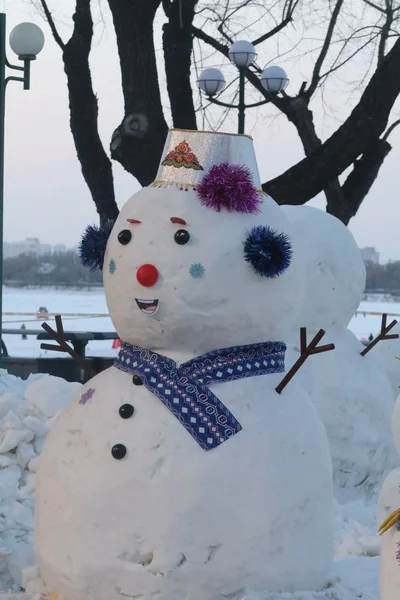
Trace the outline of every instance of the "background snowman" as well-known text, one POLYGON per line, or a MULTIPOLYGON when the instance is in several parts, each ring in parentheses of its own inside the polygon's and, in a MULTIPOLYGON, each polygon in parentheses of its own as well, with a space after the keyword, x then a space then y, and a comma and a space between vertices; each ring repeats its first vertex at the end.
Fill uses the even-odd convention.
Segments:
MULTIPOLYGON (((335 352, 324 353, 307 362, 299 375, 300 382, 308 392, 327 430, 333 462, 335 498, 345 503, 359 498, 361 491, 366 499, 380 486, 384 476, 396 465, 396 455, 390 432, 390 428, 393 400, 390 383, 384 371, 371 356, 380 345, 396 344, 395 339, 380 343, 366 356, 361 356, 364 346, 347 327, 361 302, 365 285, 366 272, 361 254, 351 233, 337 218, 316 208, 305 206, 284 206, 283 210, 303 239, 303 260, 307 270, 306 284, 307 288, 298 318, 312 335, 323 327, 329 340, 335 344, 335 352)), ((299 357, 298 330, 296 326, 286 339, 288 343, 287 366, 291 365, 299 357)), ((400 367, 399 361, 393 360, 400 367)))
MULTIPOLYGON (((382 487, 378 502, 378 522, 381 523, 380 530, 382 537, 381 557, 380 568, 380 600, 395 600, 399 597, 400 581, 400 468, 395 468, 387 477, 382 487)), ((400 396, 394 406, 392 421, 392 435, 400 458, 400 396)))
POLYGON ((173 130, 169 134, 156 182, 127 201, 113 227, 106 230, 89 228, 81 246, 84 260, 90 267, 103 266, 105 291, 112 320, 123 343, 115 365, 93 379, 69 402, 50 432, 41 459, 37 482, 35 548, 46 590, 53 598, 110 600, 129 597, 144 600, 209 600, 242 598, 244 588, 290 591, 322 588, 332 559, 332 471, 326 432, 306 392, 293 381, 279 395, 275 390, 284 369, 285 344, 281 341, 296 323, 305 281, 301 244, 284 212, 261 190, 251 137, 173 130))

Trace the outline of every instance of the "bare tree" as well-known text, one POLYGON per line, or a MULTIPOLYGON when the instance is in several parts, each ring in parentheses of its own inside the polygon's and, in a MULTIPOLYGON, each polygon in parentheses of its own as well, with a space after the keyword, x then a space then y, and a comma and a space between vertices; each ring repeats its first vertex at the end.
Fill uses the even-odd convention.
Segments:
MULTIPOLYGON (((227 58, 231 42, 247 31, 247 36, 254 32, 254 44, 258 46, 290 38, 296 26, 305 30, 324 31, 323 38, 303 36, 305 43, 293 44, 291 56, 309 56, 314 61, 308 79, 294 96, 286 94, 269 98, 296 128, 304 149, 305 158, 278 177, 264 184, 263 188, 280 204, 303 204, 324 190, 327 201, 327 210, 347 224, 355 214, 373 184, 386 157, 391 149, 388 138, 398 120, 387 129, 391 111, 400 92, 400 0, 362 0, 354 7, 352 0, 325 0, 318 4, 313 0, 223 0, 218 2, 203 0, 108 0, 117 39, 125 107, 123 120, 114 133, 111 143, 111 155, 144 186, 154 179, 167 132, 167 124, 163 112, 154 44, 153 27, 157 11, 162 9, 166 20, 163 27, 164 62, 173 124, 177 128, 195 129, 198 110, 203 108, 193 99, 191 69, 198 68, 197 57, 213 53, 227 58), (344 123, 324 142, 317 133, 311 104, 323 95, 324 85, 352 65, 356 59, 361 60, 366 69, 357 82, 358 101, 344 123), (350 167, 351 172, 342 184, 338 178, 350 167), (270 25, 262 31, 264 22, 270 25)), ((101 218, 112 217, 117 213, 113 192, 111 164, 101 144, 97 128, 97 101, 93 92, 88 61, 93 32, 89 0, 76 0, 73 35, 66 45, 62 42, 50 11, 50 0, 39 0, 56 41, 62 50, 70 97, 71 127, 83 173, 101 218)), ((259 65, 247 69, 246 77, 257 92, 267 96, 260 83, 259 65)))

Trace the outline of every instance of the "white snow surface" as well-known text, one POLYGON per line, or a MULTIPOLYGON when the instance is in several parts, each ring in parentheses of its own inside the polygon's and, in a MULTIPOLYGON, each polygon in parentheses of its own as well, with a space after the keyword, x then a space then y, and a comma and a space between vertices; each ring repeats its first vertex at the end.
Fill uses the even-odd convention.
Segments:
POLYGON ((32 375, 25 381, 10 375, 5 370, 0 370, 0 587, 4 590, 19 590, 22 583, 22 569, 34 565, 33 546, 33 515, 35 492, 36 469, 39 455, 52 422, 69 397, 79 388, 80 384, 67 382, 62 379, 46 375, 32 375))
MULTIPOLYGON (((32 547, 33 508, 37 457, 47 433, 60 409, 60 397, 65 401, 78 390, 80 384, 72 384, 60 379, 45 375, 35 375, 24 381, 0 371, 0 439, 4 449, 0 453, 1 510, 0 515, 0 586, 3 591, 0 595, 0 600, 21 600, 34 597, 38 590, 32 547), (27 587, 27 594, 18 594, 22 586, 27 587)), ((367 502, 359 500, 342 505, 335 501, 335 559, 329 579, 324 590, 320 592, 276 593, 255 594, 248 590, 243 590, 236 600, 376 600, 378 587, 378 566, 379 540, 376 533, 376 497, 367 502)))

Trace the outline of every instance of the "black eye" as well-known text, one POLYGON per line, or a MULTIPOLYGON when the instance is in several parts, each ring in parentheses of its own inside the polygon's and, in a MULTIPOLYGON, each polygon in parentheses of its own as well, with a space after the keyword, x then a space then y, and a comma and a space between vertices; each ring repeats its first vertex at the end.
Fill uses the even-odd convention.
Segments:
POLYGON ((124 458, 126 455, 127 451, 126 447, 122 444, 115 444, 111 450, 112 455, 116 460, 120 460, 124 458))
POLYGON ((184 245, 188 243, 190 239, 190 235, 188 231, 183 229, 179 229, 175 234, 174 238, 177 244, 182 245, 184 245))
POLYGON ((132 235, 131 231, 127 230, 122 230, 118 235, 118 240, 122 245, 126 245, 131 241, 132 235))
POLYGON ((119 415, 124 419, 129 419, 134 413, 134 408, 132 405, 128 404, 125 404, 121 406, 119 410, 119 415))

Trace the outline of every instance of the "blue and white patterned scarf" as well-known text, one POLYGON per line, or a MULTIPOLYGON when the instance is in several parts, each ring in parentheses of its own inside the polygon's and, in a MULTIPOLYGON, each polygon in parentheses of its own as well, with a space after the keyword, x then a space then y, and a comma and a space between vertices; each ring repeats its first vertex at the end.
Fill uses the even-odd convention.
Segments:
POLYGON ((216 447, 240 431, 242 427, 232 414, 207 386, 213 384, 262 375, 284 372, 286 345, 282 342, 266 342, 258 344, 239 346, 213 351, 195 358, 178 366, 174 360, 152 351, 128 344, 123 343, 114 366, 124 372, 139 376, 147 389, 160 399, 163 403, 181 423, 203 449, 207 451, 216 447))

